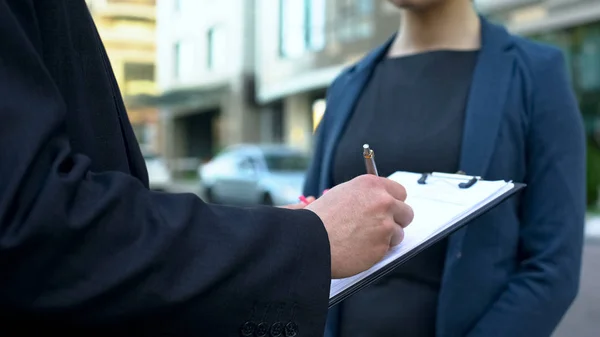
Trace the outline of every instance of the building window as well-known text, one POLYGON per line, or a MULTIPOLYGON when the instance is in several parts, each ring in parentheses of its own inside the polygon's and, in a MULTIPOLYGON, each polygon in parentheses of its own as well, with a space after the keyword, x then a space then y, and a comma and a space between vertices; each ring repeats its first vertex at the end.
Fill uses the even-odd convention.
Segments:
POLYGON ((306 0, 307 8, 308 6, 306 21, 307 19, 307 47, 312 51, 319 51, 325 48, 326 40, 326 0, 306 0))
POLYGON ((326 0, 280 0, 280 56, 288 58, 294 58, 300 56, 307 51, 320 51, 325 47, 326 39, 326 0))
POLYGON ((173 76, 175 80, 181 82, 190 80, 189 75, 191 70, 193 70, 196 65, 196 57, 195 50, 194 41, 185 40, 181 40, 176 42, 174 46, 173 57, 173 76))
POLYGON ((207 68, 211 70, 214 66, 215 54, 214 43, 215 45, 215 28, 213 27, 208 30, 207 35, 207 68))
POLYGON ((208 69, 217 69, 222 67, 225 63, 227 50, 226 49, 226 39, 224 29, 220 26, 213 26, 208 30, 207 35, 207 62, 206 64, 208 69))
POLYGON ((174 63, 174 77, 178 80, 181 76, 181 43, 177 42, 174 47, 174 52, 173 57, 174 63))
POLYGON ((369 15, 373 14, 374 10, 374 7, 373 0, 358 0, 357 2, 357 6, 358 12, 362 15, 369 15))
POLYGON ((371 37, 374 32, 374 5, 373 0, 340 0, 338 3, 338 8, 339 18, 336 24, 336 35, 340 41, 348 42, 371 37))
POLYGON ((306 49, 306 9, 305 0, 280 0, 280 55, 287 58, 294 58, 303 54, 306 49))

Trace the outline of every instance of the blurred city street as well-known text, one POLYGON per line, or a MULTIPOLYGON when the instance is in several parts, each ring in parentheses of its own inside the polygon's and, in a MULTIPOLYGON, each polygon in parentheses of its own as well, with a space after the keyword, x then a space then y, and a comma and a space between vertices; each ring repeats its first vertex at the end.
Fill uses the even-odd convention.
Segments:
MULTIPOLYGON (((439 122, 450 139, 460 139, 463 127, 443 122, 441 118, 473 110, 480 121, 464 123, 482 129, 502 119, 500 140, 514 141, 515 146, 498 143, 490 165, 514 172, 533 167, 535 148, 569 148, 562 155, 577 153, 568 145, 570 131, 566 124, 549 133, 546 147, 533 143, 550 129, 534 117, 543 115, 542 122, 552 123, 551 115, 518 110, 540 105, 535 97, 547 89, 536 89, 534 70, 522 68, 537 64, 530 51, 517 46, 517 39, 510 44, 519 55, 518 62, 485 59, 498 53, 480 52, 476 69, 497 63, 514 64, 513 78, 501 81, 494 76, 471 76, 471 70, 444 75, 447 68, 429 71, 439 60, 422 63, 423 72, 408 77, 403 70, 421 69, 411 63, 380 85, 375 76, 362 76, 386 63, 381 47, 399 30, 400 10, 392 0, 86 0, 107 52, 127 110, 127 115, 142 151, 152 190, 176 193, 195 193, 208 203, 280 205, 297 202, 307 176, 329 187, 356 175, 342 145, 367 142, 375 148, 397 142, 383 158, 393 158, 403 164, 417 162, 415 172, 454 172, 463 166, 445 169, 420 168, 419 161, 429 164, 434 152, 457 158, 457 154, 443 149, 450 144, 439 134, 423 140, 422 136, 439 129, 431 122, 439 122), (504 106, 519 101, 518 108, 498 109, 498 118, 488 119, 494 106, 485 95, 469 93, 468 106, 447 107, 443 95, 464 77, 473 88, 495 88, 487 94, 504 106), (429 116, 425 108, 431 101, 441 107, 432 106, 431 111, 450 110, 446 113, 427 117, 422 130, 409 137, 395 125, 412 125, 403 121, 429 116), (329 172, 310 174, 309 160, 326 160, 327 149, 319 149, 318 144, 343 144, 331 152, 333 164, 329 172), (393 132, 359 122, 357 129, 348 128, 341 117, 353 115, 394 126, 393 132), (331 85, 340 74, 349 75, 346 86, 337 96, 331 85), (367 83, 375 82, 372 99, 345 104, 371 90, 367 83), (403 108, 396 112, 396 93, 416 92, 400 101, 403 108), (356 63, 380 49, 382 60, 375 61, 356 63), (418 89, 447 82, 443 90, 426 89, 423 100, 418 89), (406 153, 405 145, 418 144, 407 161, 397 153, 406 153), (481 84, 473 79, 489 77, 493 82, 481 84), (326 184, 327 176, 339 176, 338 181, 326 184), (324 141, 340 132, 337 143, 324 141), (413 77, 409 85, 394 80, 413 77), (361 130, 378 130, 361 137, 361 130), (405 100, 415 99, 415 109, 405 100), (501 89, 500 82, 514 86, 501 89), (513 148, 525 151, 511 155, 513 148), (320 124, 319 137, 314 137, 320 124)), ((582 276, 578 298, 552 337, 600 337, 600 0, 467 0, 481 16, 504 27, 511 33, 539 43, 533 49, 549 53, 542 58, 552 59, 547 44, 561 51, 582 118, 586 137, 586 196, 588 203, 582 276)), ((541 156, 555 161, 542 166, 550 171, 565 162, 564 176, 582 177, 583 168, 555 156, 541 156)), ((516 248, 521 223, 513 223, 515 229, 489 234, 490 238, 506 239, 508 249, 516 248)), ((476 154, 485 151, 485 138, 465 142, 476 154)), ((539 303, 520 301, 519 310, 530 310, 539 303)), ((548 244, 572 237, 547 234, 548 244)), ((499 284, 486 296, 472 297, 493 299, 504 284, 499 284)), ((565 195, 559 189, 538 195, 549 198, 565 195)), ((570 212, 563 212, 561 225, 575 219, 570 212)), ((571 294, 575 283, 564 282, 565 294, 571 294)), ((578 252, 580 241, 573 240, 569 253, 578 252)), ((391 52, 397 42, 389 46, 389 59, 403 59, 391 52)), ((524 316, 512 314, 518 328, 524 316)), ((471 275, 488 276, 479 269, 473 268, 471 275)), ((557 66, 546 66, 548 75, 557 72, 557 66)), ((419 270, 437 263, 419 262, 419 270)), ((415 308, 429 302, 418 297, 415 308)), ((536 199, 530 205, 552 205, 536 199)), ((481 317, 477 311, 463 317, 481 317)), ((471 48, 461 45, 460 50, 472 52, 471 48)), ((456 282, 468 285, 469 277, 456 282)), ((437 1, 411 0, 417 4, 437 1)), ((559 275, 572 280, 570 272, 559 275)), ((492 261, 477 265, 496 266, 492 261)), ((550 313, 559 306, 547 306, 550 313)), ((549 214, 540 206, 539 214, 549 214)), ((566 103, 545 105, 563 107, 566 103)), ((387 166, 400 166, 390 160, 387 166)), ((449 40, 439 45, 454 45, 449 40)), ((494 135, 482 131, 480 136, 494 135)), ((506 256, 514 256, 510 249, 506 256)))

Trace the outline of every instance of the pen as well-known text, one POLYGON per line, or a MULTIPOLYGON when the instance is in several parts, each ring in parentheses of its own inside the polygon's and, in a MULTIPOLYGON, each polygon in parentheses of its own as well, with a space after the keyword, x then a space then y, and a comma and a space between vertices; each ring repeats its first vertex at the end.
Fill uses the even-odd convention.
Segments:
POLYGON ((364 144, 363 147, 363 156, 365 160, 366 170, 367 170, 367 174, 372 174, 378 176, 378 174, 374 158, 375 155, 373 150, 372 150, 368 144, 364 144))

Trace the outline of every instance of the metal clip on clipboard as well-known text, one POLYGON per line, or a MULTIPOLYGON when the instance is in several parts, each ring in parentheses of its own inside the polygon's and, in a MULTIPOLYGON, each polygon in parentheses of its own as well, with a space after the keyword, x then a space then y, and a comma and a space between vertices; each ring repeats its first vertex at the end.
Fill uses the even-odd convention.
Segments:
POLYGON ((467 176, 464 172, 460 171, 455 174, 441 173, 435 172, 427 173, 423 173, 417 182, 422 185, 427 183, 427 179, 431 176, 446 179, 450 179, 463 180, 466 178, 471 178, 466 182, 459 182, 458 187, 462 189, 467 189, 474 185, 478 181, 482 178, 478 176, 467 176))

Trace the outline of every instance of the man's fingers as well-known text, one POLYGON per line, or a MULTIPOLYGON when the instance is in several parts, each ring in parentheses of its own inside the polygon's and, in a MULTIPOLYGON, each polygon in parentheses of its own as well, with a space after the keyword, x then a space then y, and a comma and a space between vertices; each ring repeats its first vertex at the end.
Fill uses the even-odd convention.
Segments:
POLYGON ((414 214, 413 210, 410 206, 405 203, 400 201, 396 201, 392 210, 393 214, 394 222, 403 228, 407 227, 414 219, 414 214))
POLYGON ((412 208, 403 202, 397 201, 394 206, 392 210, 395 224, 393 233, 390 242, 390 247, 394 247, 402 242, 404 238, 404 228, 408 226, 412 221, 414 217, 414 213, 412 208))
POLYGON ((390 242, 390 247, 393 247, 399 244, 403 241, 404 237, 404 232, 403 228, 399 226, 395 226, 394 228, 394 232, 392 235, 390 242))
POLYGON ((398 200, 403 201, 405 201, 407 197, 407 193, 405 188, 400 184, 390 179, 386 178, 381 178, 381 181, 384 185, 385 190, 393 197, 398 200))

